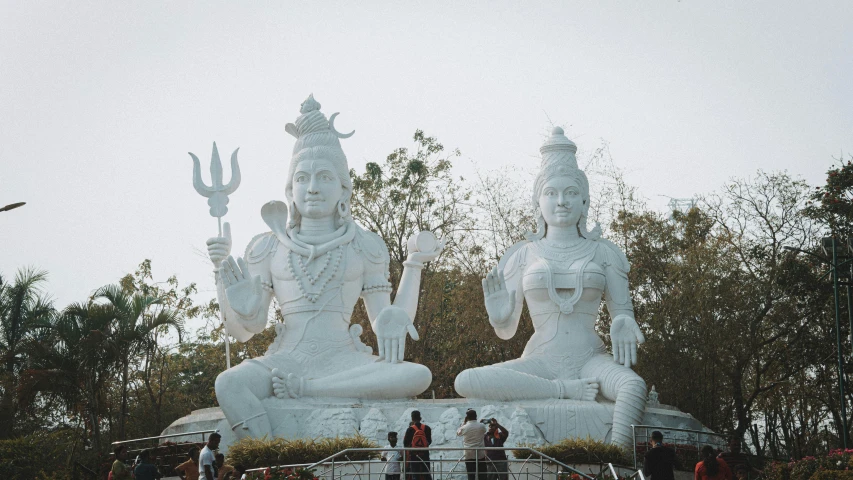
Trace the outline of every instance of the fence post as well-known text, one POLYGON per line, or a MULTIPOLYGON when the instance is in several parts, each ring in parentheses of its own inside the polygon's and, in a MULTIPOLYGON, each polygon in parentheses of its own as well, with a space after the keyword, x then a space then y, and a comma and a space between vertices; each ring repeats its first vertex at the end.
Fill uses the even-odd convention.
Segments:
POLYGON ((637 451, 636 432, 635 425, 631 425, 632 432, 633 454, 634 469, 637 469, 637 451))

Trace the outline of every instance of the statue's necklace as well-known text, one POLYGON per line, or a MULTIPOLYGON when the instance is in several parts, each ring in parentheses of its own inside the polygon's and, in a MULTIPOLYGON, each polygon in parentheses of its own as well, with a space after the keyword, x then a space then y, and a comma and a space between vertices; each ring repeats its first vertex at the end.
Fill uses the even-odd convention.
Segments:
POLYGON ((545 238, 534 242, 537 252, 544 258, 552 260, 565 261, 573 261, 589 254, 595 250, 596 242, 585 239, 581 239, 571 244, 564 244, 551 241, 545 238))
POLYGON ((560 244, 543 239, 533 244, 537 247, 537 253, 546 260, 544 264, 547 272, 549 297, 559 308, 562 314, 572 314, 575 305, 580 298, 583 288, 583 276, 585 268, 594 255, 596 243, 592 241, 582 240, 572 245, 560 244), (562 263, 567 262, 574 263, 577 268, 575 273, 576 279, 574 292, 567 298, 560 296, 554 285, 553 273, 548 259, 562 263))
POLYGON ((339 246, 324 254, 323 253, 324 261, 323 265, 316 275, 312 276, 308 270, 302 256, 292 251, 288 254, 288 268, 290 273, 296 280, 297 285, 301 295, 307 299, 312 303, 315 303, 325 290, 326 287, 338 270, 343 254, 342 246, 339 246), (319 289, 309 293, 309 289, 313 290, 318 282, 320 282, 319 289), (294 263, 300 267, 297 273, 294 263), (306 279, 309 285, 305 285, 306 279))

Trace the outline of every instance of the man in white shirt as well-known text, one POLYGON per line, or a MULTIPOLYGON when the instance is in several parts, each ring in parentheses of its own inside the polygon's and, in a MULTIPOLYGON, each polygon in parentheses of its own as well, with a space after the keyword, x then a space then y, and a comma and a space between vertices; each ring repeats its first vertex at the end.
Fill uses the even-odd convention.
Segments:
POLYGON ((215 467, 215 452, 218 448, 221 438, 219 433, 214 432, 210 435, 207 443, 199 455, 198 467, 200 480, 216 480, 215 467))
POLYGON ((464 422, 457 431, 457 436, 461 436, 463 441, 464 455, 468 480, 484 480, 486 476, 485 448, 484 437, 487 430, 485 425, 477 421, 477 413, 472 409, 468 409, 464 422), (482 447, 477 451, 475 447, 482 447))
POLYGON ((392 432, 388 432, 388 440, 389 444, 383 448, 390 450, 383 450, 381 460, 388 462, 384 469, 386 480, 400 480, 401 472, 401 468, 400 463, 402 459, 402 452, 398 449, 393 449, 396 447, 398 437, 396 432, 390 431, 392 432))

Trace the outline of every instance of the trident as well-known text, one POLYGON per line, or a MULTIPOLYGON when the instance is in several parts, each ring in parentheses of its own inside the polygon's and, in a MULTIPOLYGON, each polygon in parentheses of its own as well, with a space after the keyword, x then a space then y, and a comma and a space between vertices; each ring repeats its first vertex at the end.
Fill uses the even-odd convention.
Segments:
MULTIPOLYGON (((212 186, 206 186, 201 177, 200 162, 197 156, 190 152, 193 162, 193 184, 196 191, 201 195, 208 198, 208 202, 210 215, 217 218, 218 224, 218 236, 222 237, 222 223, 221 218, 227 213, 228 195, 232 194, 239 186, 241 179, 237 156, 239 148, 234 151, 231 157, 231 167, 232 175, 231 180, 223 186, 223 171, 216 143, 214 141, 210 167, 212 186)), ((226 368, 230 369, 230 343, 226 329, 225 336, 226 358, 226 368)), ((224 309, 220 305, 220 319, 224 325, 224 309)))

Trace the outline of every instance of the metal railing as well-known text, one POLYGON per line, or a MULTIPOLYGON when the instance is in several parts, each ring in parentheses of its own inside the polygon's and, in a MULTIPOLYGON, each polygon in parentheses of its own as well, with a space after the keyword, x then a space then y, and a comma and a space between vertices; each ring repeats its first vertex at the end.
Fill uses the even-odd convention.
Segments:
POLYGON ((215 432, 217 430, 203 430, 201 431, 197 431, 164 435, 152 437, 147 437, 128 440, 112 442, 111 445, 115 446, 146 441, 157 440, 168 438, 182 437, 185 436, 201 435, 202 439, 202 442, 205 442, 205 435, 215 432))
MULTIPOLYGON (((294 471, 300 468, 314 471, 314 477, 331 480, 384 480, 391 463, 398 463, 400 478, 418 478, 418 474, 430 474, 433 480, 447 480, 466 477, 469 467, 476 478, 485 479, 488 474, 504 474, 501 478, 516 480, 552 480, 564 474, 576 474, 584 480, 594 480, 597 474, 593 472, 585 473, 529 447, 506 447, 494 448, 478 447, 467 449, 457 447, 413 448, 396 447, 392 448, 352 448, 344 450, 312 464, 302 464, 282 465, 269 467, 276 470, 289 469, 294 471), (526 452, 528 458, 509 458, 505 461, 488 459, 487 451, 505 451, 526 452), (373 459, 355 460, 349 457, 375 456, 383 452, 396 452, 407 459, 398 462, 373 459), (479 460, 466 462, 464 455, 464 450, 474 450, 482 453, 483 457, 479 460), (428 460, 416 455, 425 451, 430 453, 428 460)), ((261 472, 267 468, 251 469, 247 472, 261 472)), ((601 464, 602 470, 607 466, 601 464)))
MULTIPOLYGON (((627 476, 627 479, 630 480, 637 478, 640 480, 645 480, 644 474, 643 474, 642 470, 637 470, 637 471, 627 476)), ((617 472, 616 469, 612 463, 608 463, 609 471, 613 478, 613 479, 617 480, 621 478, 620 477, 617 472)))
POLYGON ((674 428, 650 425, 631 425, 632 432, 633 456, 633 465, 634 469, 638 469, 638 440, 649 441, 651 432, 655 430, 661 431, 664 435, 664 443, 672 445, 677 454, 680 446, 689 445, 697 450, 690 450, 690 454, 698 454, 702 446, 710 444, 719 450, 726 446, 728 436, 711 432, 687 429, 674 428), (687 435, 672 435, 671 432, 679 432, 687 435))
MULTIPOLYGON (((217 430, 203 430, 189 432, 171 434, 112 442, 113 447, 121 445, 128 445, 127 452, 131 459, 143 450, 147 448, 157 449, 161 451, 155 453, 155 457, 152 460, 158 468, 170 473, 173 472, 173 468, 187 459, 186 453, 190 447, 199 443, 190 441, 166 446, 161 444, 161 440, 180 437, 189 437, 200 435, 201 443, 206 443, 207 435, 217 430), (142 446, 132 445, 141 443, 144 444, 142 446), (144 442, 149 442, 149 445, 145 445, 144 442)), ((115 457, 110 455, 111 459, 115 457)))

